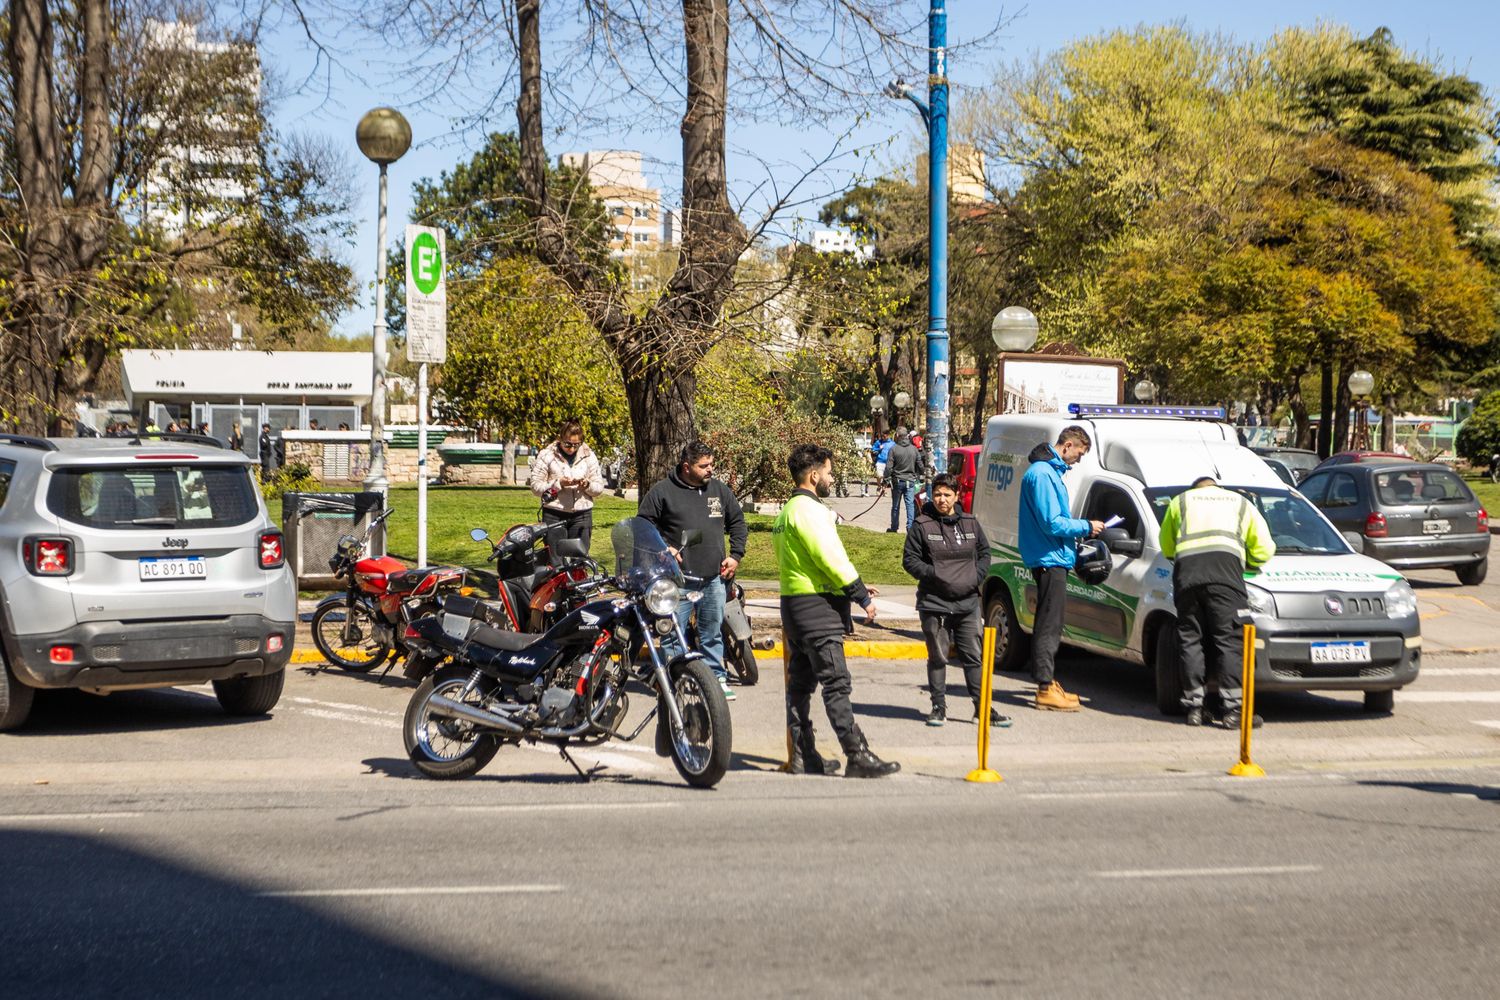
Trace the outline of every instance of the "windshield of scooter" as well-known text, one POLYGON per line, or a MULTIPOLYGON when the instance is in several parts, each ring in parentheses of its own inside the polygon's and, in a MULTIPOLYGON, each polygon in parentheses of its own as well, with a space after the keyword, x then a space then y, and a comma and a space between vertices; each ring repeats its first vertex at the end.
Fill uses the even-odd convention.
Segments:
POLYGON ((616 524, 611 531, 611 539, 615 555, 615 574, 628 591, 642 593, 656 580, 665 578, 681 584, 683 578, 679 564, 655 526, 644 518, 632 517, 616 524))

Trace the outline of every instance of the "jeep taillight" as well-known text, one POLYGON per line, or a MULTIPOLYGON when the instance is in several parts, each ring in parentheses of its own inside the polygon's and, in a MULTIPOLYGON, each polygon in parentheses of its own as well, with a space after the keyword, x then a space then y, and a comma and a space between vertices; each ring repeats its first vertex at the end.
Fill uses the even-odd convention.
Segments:
POLYGON ((1364 536, 1372 538, 1383 538, 1388 536, 1388 526, 1385 516, 1378 512, 1372 512, 1367 517, 1364 528, 1364 536))
POLYGON ((272 569, 281 567, 285 561, 282 532, 277 531, 265 531, 260 534, 258 540, 258 557, 261 568, 266 569, 272 569))
POLYGON ((29 572, 41 576, 66 576, 72 573, 74 565, 72 544, 70 540, 58 538, 30 538, 23 541, 23 560, 29 572))

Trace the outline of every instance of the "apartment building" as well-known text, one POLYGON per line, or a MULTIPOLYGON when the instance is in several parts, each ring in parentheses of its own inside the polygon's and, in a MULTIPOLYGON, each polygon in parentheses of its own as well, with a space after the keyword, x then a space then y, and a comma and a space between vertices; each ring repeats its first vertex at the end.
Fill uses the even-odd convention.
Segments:
POLYGON ((610 255, 629 264, 638 290, 652 284, 651 272, 646 265, 665 247, 676 245, 677 225, 674 214, 663 209, 660 189, 652 186, 644 172, 642 152, 630 150, 591 150, 584 152, 563 153, 559 158, 559 165, 577 169, 587 176, 596 196, 605 206, 614 229, 610 243, 610 255))

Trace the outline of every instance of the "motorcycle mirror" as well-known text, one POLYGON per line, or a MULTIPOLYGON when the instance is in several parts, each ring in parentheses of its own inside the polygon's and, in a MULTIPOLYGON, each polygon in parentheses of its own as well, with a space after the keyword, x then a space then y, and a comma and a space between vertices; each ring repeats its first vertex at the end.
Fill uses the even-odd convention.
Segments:
POLYGON ((700 544, 703 540, 703 534, 702 529, 687 529, 682 532, 680 549, 684 549, 693 545, 700 544))
POLYGON ((474 527, 469 533, 472 540, 477 542, 486 541, 489 537, 486 529, 479 527, 474 527))

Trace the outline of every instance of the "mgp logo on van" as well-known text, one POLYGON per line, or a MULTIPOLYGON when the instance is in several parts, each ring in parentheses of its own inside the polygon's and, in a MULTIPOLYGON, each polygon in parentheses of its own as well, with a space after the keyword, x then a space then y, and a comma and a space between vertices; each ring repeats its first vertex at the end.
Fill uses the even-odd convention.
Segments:
POLYGON ((1016 455, 1001 453, 994 453, 986 456, 986 478, 988 482, 994 485, 997 491, 1006 491, 1015 479, 1015 473, 1016 455))

